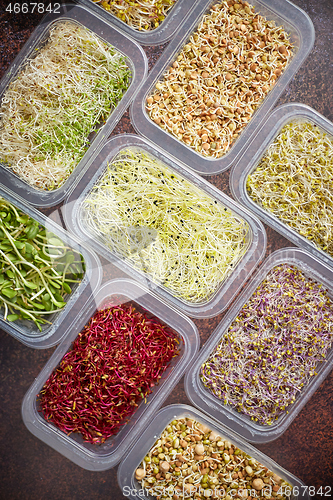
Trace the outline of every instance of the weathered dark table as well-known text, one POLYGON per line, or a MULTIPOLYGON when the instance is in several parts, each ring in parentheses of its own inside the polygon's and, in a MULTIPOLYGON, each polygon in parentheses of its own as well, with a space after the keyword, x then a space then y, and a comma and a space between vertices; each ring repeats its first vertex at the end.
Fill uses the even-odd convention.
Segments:
MULTIPOLYGON (((109 499, 116 500, 124 498, 117 484, 116 468, 103 472, 91 472, 80 468, 33 436, 24 426, 21 416, 21 404, 25 393, 52 353, 54 349, 36 350, 26 347, 4 332, 0 330, 0 500, 103 500, 109 499)), ((303 409, 283 436, 277 440, 257 447, 310 486, 314 485, 317 492, 320 486, 333 486, 333 373, 331 373, 303 409)), ((315 45, 309 57, 280 98, 279 103, 300 102, 310 105, 329 119, 333 120, 333 0, 294 0, 294 3, 306 11, 314 23, 316 34, 315 45)), ((37 14, 11 14, 5 11, 11 0, 0 0, 0 78, 42 17, 37 14)), ((267 255, 280 247, 291 246, 290 242, 266 226, 268 238, 267 255)), ((221 319, 221 315, 210 320, 195 320, 204 343, 221 319)), ((188 403, 181 380, 165 403, 188 403)), ((211 182, 230 195, 228 172, 208 178, 211 182)), ((134 132, 127 111, 112 134, 134 132)), ((151 69, 165 47, 146 47, 146 51, 151 69)))

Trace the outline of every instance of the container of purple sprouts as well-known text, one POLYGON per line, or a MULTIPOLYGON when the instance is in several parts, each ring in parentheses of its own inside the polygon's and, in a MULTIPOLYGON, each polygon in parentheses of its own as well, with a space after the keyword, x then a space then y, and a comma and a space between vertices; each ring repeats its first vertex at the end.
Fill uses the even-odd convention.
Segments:
POLYGON ((333 361, 332 341, 333 299, 333 273, 331 269, 305 251, 297 248, 284 248, 273 253, 265 261, 201 350, 186 376, 185 389, 190 400, 194 405, 251 442, 258 443, 268 442, 278 438, 285 431, 331 370, 333 361))

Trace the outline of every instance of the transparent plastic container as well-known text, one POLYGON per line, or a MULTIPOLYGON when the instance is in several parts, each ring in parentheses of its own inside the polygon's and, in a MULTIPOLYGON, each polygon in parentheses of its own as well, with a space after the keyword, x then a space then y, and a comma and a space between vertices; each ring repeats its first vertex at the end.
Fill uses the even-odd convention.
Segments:
POLYGON ((90 9, 103 18, 111 25, 117 26, 142 45, 160 45, 170 40, 181 27, 183 23, 187 18, 196 2, 192 0, 179 0, 174 4, 158 27, 151 31, 139 30, 133 28, 113 14, 109 12, 97 3, 95 3, 91 0, 80 0, 80 3, 85 4, 90 9))
POLYGON ((264 425, 256 423, 247 416, 224 404, 204 386, 199 376, 200 368, 226 333, 229 327, 238 315, 243 306, 266 277, 275 266, 285 264, 294 266, 303 272, 308 277, 325 286, 331 299, 333 295, 333 271, 304 250, 293 248, 285 248, 275 252, 269 256, 251 280, 249 285, 244 290, 213 333, 196 358, 186 376, 185 385, 186 394, 194 405, 220 422, 226 425, 239 435, 251 442, 256 443, 270 442, 282 435, 331 370, 333 365, 333 349, 330 349, 325 361, 316 368, 317 375, 311 378, 310 383, 300 391, 294 404, 288 407, 289 414, 285 413, 272 425, 264 425))
POLYGON ((333 141, 333 124, 327 119, 310 107, 299 103, 292 103, 283 105, 275 109, 273 113, 265 120, 257 134, 251 141, 243 155, 231 171, 230 182, 231 191, 236 199, 240 203, 256 214, 259 218, 298 246, 308 251, 316 257, 321 259, 327 264, 333 267, 333 257, 323 250, 318 247, 310 240, 285 223, 271 212, 257 204, 249 195, 246 188, 247 178, 257 167, 270 145, 280 133, 282 128, 287 124, 291 122, 303 122, 318 126, 321 131, 327 134, 333 141))
POLYGON ((71 21, 88 29, 105 42, 109 43, 120 53, 125 56, 132 75, 129 87, 118 104, 102 126, 90 138, 90 145, 83 157, 64 184, 53 191, 46 191, 29 185, 0 162, 0 168, 1 182, 34 206, 43 207, 55 206, 63 200, 71 190, 74 181, 84 173, 90 160, 98 151, 120 119, 146 77, 148 65, 146 56, 142 48, 134 41, 116 27, 110 25, 83 6, 67 4, 63 4, 56 9, 57 13, 52 13, 45 16, 10 66, 0 83, 0 102, 8 86, 16 77, 39 48, 46 42, 50 30, 55 24, 65 21, 71 21))
POLYGON ((199 346, 200 341, 197 329, 193 322, 167 305, 144 287, 130 280, 124 279, 116 279, 105 283, 95 295, 85 305, 81 304, 81 309, 74 319, 72 325, 68 328, 66 336, 26 394, 22 406, 22 414, 25 425, 37 437, 81 467, 90 470, 105 470, 114 466, 119 462, 132 442, 141 434, 154 414, 188 367, 199 346), (143 401, 117 434, 108 438, 102 445, 96 445, 84 442, 82 436, 75 433, 68 436, 46 420, 40 412, 37 397, 45 382, 66 353, 71 347, 72 343, 96 310, 101 309, 109 304, 123 304, 129 302, 144 309, 151 315, 156 317, 176 332, 180 339, 180 354, 173 359, 160 380, 146 399, 147 403, 143 401))
POLYGON ((274 105, 281 94, 291 79, 305 60, 312 48, 314 41, 314 30, 312 22, 306 13, 288 0, 254 0, 248 3, 254 6, 256 11, 268 19, 283 27, 290 35, 290 39, 294 48, 294 54, 286 68, 251 118, 230 149, 225 155, 218 159, 209 159, 198 153, 169 133, 165 131, 151 120, 145 108, 146 100, 153 90, 156 83, 175 60, 181 49, 188 41, 190 36, 197 28, 202 17, 217 0, 207 0, 197 2, 179 31, 172 40, 155 65, 131 105, 131 118, 136 131, 146 138, 159 145, 163 144, 164 149, 199 173, 207 175, 211 175, 227 170, 237 159, 263 119, 274 105))
MULTIPOLYGON (((303 498, 305 499, 309 498, 307 490, 302 489, 304 483, 292 474, 280 466, 274 461, 266 455, 246 442, 228 427, 215 421, 198 410, 188 405, 182 404, 173 404, 165 407, 161 409, 123 459, 118 469, 118 483, 124 495, 129 499, 134 500, 138 498, 146 499, 151 499, 156 498, 147 494, 135 477, 135 470, 139 467, 141 462, 167 426, 173 419, 188 418, 198 421, 216 432, 253 458, 257 460, 263 465, 289 483, 292 489, 291 499, 303 498)), ((181 491, 180 498, 183 493, 181 491)))
POLYGON ((190 316, 195 317, 212 317, 225 309, 256 267, 264 254, 266 246, 266 234, 262 225, 247 211, 242 209, 230 198, 196 174, 191 172, 188 167, 176 161, 161 149, 147 141, 135 135, 122 135, 113 138, 107 142, 100 154, 91 164, 88 170, 83 183, 78 183, 72 193, 66 200, 63 210, 66 227, 85 241, 105 258, 112 262, 125 272, 155 291, 160 296, 190 316), (246 249, 245 253, 234 265, 233 272, 228 274, 219 285, 217 290, 210 296, 199 302, 191 302, 175 295, 171 290, 164 286, 152 281, 149 274, 142 270, 136 268, 109 248, 102 238, 94 234, 84 221, 82 203, 93 187, 106 170, 107 166, 119 153, 128 148, 133 151, 142 151, 159 160, 172 171, 176 172, 182 177, 210 196, 215 203, 220 203, 242 219, 248 225, 248 231, 245 237, 246 249))
POLYGON ((27 346, 34 348, 48 348, 57 344, 61 341, 64 336, 69 324, 72 322, 72 318, 82 306, 82 302, 84 302, 97 290, 102 278, 102 271, 100 262, 95 252, 88 248, 74 236, 70 235, 56 223, 29 205, 17 195, 5 187, 0 186, 0 196, 37 221, 49 231, 59 238, 70 247, 81 254, 84 258, 85 272, 81 282, 72 286, 72 293, 65 298, 67 303, 62 310, 47 318, 47 319, 52 322, 51 326, 46 324, 41 326, 41 332, 32 321, 22 320, 18 320, 11 322, 4 320, 4 313, 2 308, 0 312, 0 328, 5 331, 27 346))

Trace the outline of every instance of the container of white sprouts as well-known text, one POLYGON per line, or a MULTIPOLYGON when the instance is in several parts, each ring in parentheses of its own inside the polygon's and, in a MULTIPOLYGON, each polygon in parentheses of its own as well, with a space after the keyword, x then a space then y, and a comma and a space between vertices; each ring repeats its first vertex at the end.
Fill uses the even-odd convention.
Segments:
POLYGON ((94 295, 102 280, 102 270, 100 261, 95 252, 79 241, 75 236, 71 235, 52 220, 31 206, 15 193, 0 185, 1 227, 0 249, 2 262, 2 270, 0 281, 0 328, 31 348, 41 349, 48 348, 61 342, 74 318, 79 315, 84 304, 94 295), (34 224, 36 228, 35 236, 30 239, 28 230, 34 224), (65 294, 60 285, 65 282, 65 294), (13 224, 13 215, 16 219, 13 224), (7 211, 10 215, 5 217, 7 211), (12 283, 16 281, 16 286, 12 283))
POLYGON ((2 183, 35 206, 44 207, 54 206, 65 198, 77 178, 83 175, 90 159, 94 156, 117 123, 143 82, 147 72, 147 59, 141 47, 118 28, 110 25, 83 6, 63 4, 45 17, 33 33, 7 71, 0 84, 0 170, 2 183))
POLYGON ((237 160, 263 119, 274 105, 279 97, 310 52, 314 42, 314 30, 312 22, 306 13, 287 0, 254 0, 247 3, 254 7, 254 12, 243 1, 235 2, 205 0, 196 3, 180 30, 176 34, 155 65, 133 101, 131 108, 131 119, 136 131, 156 144, 163 144, 163 148, 197 172, 207 175, 215 174, 226 170, 237 160))
POLYGON ((193 0, 147 0, 144 2, 124 0, 126 1, 116 0, 117 1, 106 0, 81 0, 82 3, 102 17, 111 25, 116 25, 142 45, 160 45, 170 40, 186 20, 195 3, 193 0))
POLYGON ((183 404, 173 404, 162 408, 149 423, 140 436, 124 457, 118 468, 118 483, 125 497, 131 500, 144 499, 151 500, 160 495, 166 498, 176 497, 180 500, 192 498, 262 498, 272 498, 277 489, 280 500, 310 499, 307 488, 302 481, 238 435, 228 426, 223 425, 192 406, 183 404), (194 451, 192 441, 188 441, 185 447, 180 445, 176 450, 173 445, 177 438, 179 442, 195 436, 205 452, 201 460, 194 451), (179 458, 184 459, 184 464, 175 470, 173 465, 179 458), (252 484, 256 481, 260 483, 261 489, 256 490, 252 484), (159 452, 155 453, 160 446, 165 458, 159 458, 159 452), (167 470, 169 464, 169 473, 163 473, 162 466, 167 470), (209 463, 207 468, 202 467, 205 460, 209 463), (162 470, 160 474, 155 472, 160 466, 162 470), (236 472, 242 472, 241 476, 236 472), (232 455, 233 450, 237 453, 232 455))
POLYGON ((333 187, 333 123, 315 110, 303 104, 293 103, 280 106, 266 119, 257 135, 251 142, 243 155, 231 171, 230 187, 237 201, 256 214, 260 219, 292 241, 329 265, 333 268, 333 205, 331 199, 333 187))
POLYGON ((83 181, 78 183, 64 204, 63 213, 67 228, 89 244, 104 257, 141 282, 145 283, 159 295, 189 315, 195 317, 210 317, 225 309, 260 261, 264 253, 266 245, 266 235, 263 227, 248 211, 241 208, 230 198, 158 147, 135 135, 121 135, 109 140, 91 164, 83 181))
POLYGON ((187 373, 185 380, 185 391, 192 404, 249 441, 255 443, 271 442, 283 434, 332 369, 333 363, 332 337, 333 301, 333 270, 304 250, 295 248, 284 248, 273 253, 264 262, 203 347, 187 373))

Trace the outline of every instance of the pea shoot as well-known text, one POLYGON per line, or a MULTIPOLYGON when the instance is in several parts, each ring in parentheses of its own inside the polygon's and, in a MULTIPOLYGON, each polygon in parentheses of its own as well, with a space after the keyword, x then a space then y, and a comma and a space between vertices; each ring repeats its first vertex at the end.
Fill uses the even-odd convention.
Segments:
POLYGON ((4 199, 0 197, 0 304, 3 310, 3 320, 8 321, 27 320, 31 321, 41 330, 43 324, 52 324, 48 318, 62 309, 66 304, 66 296, 72 293, 72 284, 79 283, 84 275, 84 265, 82 256, 64 243, 61 239, 49 232, 35 220, 4 199))

